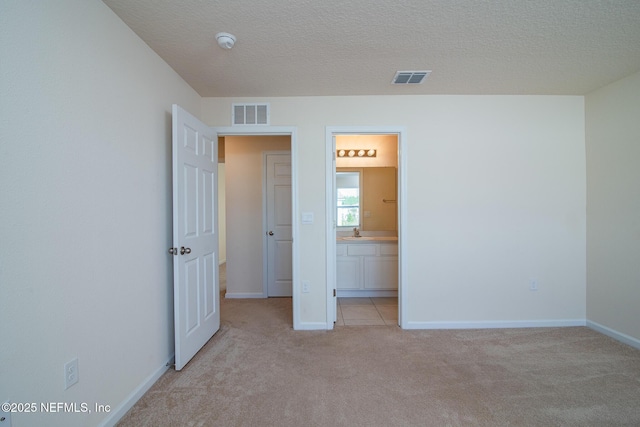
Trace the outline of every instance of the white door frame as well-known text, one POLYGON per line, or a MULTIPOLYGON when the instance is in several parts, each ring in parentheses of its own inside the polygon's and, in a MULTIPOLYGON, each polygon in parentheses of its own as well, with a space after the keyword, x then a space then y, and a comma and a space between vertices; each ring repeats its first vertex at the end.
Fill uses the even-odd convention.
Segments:
POLYGON ((325 138, 326 142, 326 206, 327 210, 326 235, 327 297, 327 329, 333 329, 335 316, 335 298, 333 293, 336 288, 336 239, 334 183, 333 175, 335 174, 334 162, 335 156, 334 136, 354 134, 393 134, 398 136, 398 254, 399 259, 398 272, 398 316, 399 326, 404 329, 407 325, 407 317, 406 302, 407 294, 403 280, 406 275, 406 230, 407 199, 406 194, 406 174, 407 131, 405 127, 397 126, 327 126, 325 138))
POLYGON ((299 245, 298 238, 299 234, 298 213, 298 163, 297 128, 293 127, 273 126, 234 126, 230 127, 211 127, 218 136, 252 136, 281 135, 290 136, 291 166, 292 218, 292 292, 293 326, 294 330, 300 329, 301 322, 299 305, 300 303, 299 286, 297 286, 299 274, 299 245))

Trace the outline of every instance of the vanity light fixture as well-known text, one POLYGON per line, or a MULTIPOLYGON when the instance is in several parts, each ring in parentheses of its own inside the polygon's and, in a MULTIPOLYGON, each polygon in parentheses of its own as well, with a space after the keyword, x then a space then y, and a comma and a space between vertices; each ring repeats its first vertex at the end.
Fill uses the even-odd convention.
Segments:
POLYGON ((377 156, 377 149, 339 149, 337 152, 337 157, 358 157, 365 158, 369 157, 369 158, 377 156))

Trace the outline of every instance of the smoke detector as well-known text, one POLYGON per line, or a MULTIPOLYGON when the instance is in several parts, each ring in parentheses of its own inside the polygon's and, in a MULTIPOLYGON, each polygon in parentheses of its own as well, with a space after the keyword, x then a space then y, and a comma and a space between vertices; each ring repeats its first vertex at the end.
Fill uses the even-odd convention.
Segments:
POLYGON ((215 35, 218 45, 222 48, 228 50, 232 48, 234 46, 236 39, 236 37, 229 33, 221 32, 215 35))

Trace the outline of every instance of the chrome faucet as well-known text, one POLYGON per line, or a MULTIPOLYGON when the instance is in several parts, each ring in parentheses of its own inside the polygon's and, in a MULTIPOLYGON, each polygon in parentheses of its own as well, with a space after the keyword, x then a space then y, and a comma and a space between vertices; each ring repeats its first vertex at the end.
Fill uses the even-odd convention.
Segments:
POLYGON ((353 228, 353 237, 361 237, 360 234, 360 230, 357 228, 353 228))

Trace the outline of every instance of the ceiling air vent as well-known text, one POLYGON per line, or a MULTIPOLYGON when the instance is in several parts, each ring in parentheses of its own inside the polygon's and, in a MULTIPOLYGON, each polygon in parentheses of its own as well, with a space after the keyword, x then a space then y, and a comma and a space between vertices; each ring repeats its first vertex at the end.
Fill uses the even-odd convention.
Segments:
POLYGON ((269 125, 269 103, 265 104, 233 104, 232 109, 232 125, 269 125))
POLYGON ((419 84, 423 83, 426 78, 432 71, 428 70, 426 71, 398 71, 395 75, 392 81, 392 84, 419 84))

